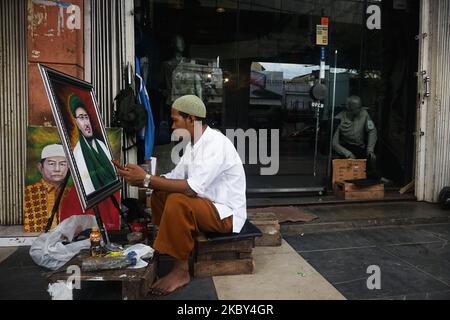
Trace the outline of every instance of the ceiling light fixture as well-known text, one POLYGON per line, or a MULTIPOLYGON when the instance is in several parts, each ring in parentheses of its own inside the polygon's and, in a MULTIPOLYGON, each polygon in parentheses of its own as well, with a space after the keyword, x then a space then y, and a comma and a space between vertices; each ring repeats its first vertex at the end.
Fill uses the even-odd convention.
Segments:
POLYGON ((216 12, 219 13, 223 13, 225 12, 225 8, 221 6, 218 6, 218 1, 216 0, 216 6, 215 4, 216 10, 216 12))

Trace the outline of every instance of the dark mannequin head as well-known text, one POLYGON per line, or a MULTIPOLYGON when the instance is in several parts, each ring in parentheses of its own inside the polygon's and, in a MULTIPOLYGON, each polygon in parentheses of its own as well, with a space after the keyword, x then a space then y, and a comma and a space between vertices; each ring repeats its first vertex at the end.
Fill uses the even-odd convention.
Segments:
POLYGON ((354 117, 358 115, 360 113, 361 109, 361 99, 357 96, 351 96, 347 98, 347 106, 346 104, 347 112, 350 114, 354 117))
POLYGON ((180 35, 176 35, 172 38, 171 47, 174 53, 183 53, 185 49, 185 43, 183 37, 180 35))

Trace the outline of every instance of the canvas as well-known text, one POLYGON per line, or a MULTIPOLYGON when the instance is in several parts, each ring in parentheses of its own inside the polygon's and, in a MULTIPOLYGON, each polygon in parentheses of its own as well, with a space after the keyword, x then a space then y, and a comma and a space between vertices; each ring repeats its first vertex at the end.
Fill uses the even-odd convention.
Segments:
MULTIPOLYGON (((24 202, 23 228, 25 232, 43 232, 46 226, 59 191, 63 184, 63 180, 69 169, 58 131, 56 127, 50 127, 28 126, 27 131, 26 172, 25 179, 24 202)), ((51 228, 52 229, 65 219, 73 215, 86 214, 95 214, 91 209, 84 211, 81 207, 72 179, 69 179, 62 196, 59 208, 55 214, 51 228)), ((109 198, 99 204, 101 215, 105 228, 109 231, 120 230, 120 215, 109 198)), ((106 128, 106 132, 111 145, 114 159, 120 159, 122 135, 122 128, 106 128)), ((114 196, 120 201, 120 193, 116 192, 114 196)))
POLYGON ((111 161, 113 157, 109 141, 106 134, 103 122, 99 113, 96 99, 92 85, 88 83, 39 64, 40 70, 64 150, 72 178, 83 210, 93 207, 112 195, 121 188, 122 184, 116 174, 116 170, 111 161))

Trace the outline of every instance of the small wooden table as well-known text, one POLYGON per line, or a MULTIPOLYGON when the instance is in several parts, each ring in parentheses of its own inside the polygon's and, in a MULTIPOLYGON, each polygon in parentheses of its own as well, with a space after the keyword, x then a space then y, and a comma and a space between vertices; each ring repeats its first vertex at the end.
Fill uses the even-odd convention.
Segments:
MULTIPOLYGON (((156 276, 157 254, 148 262, 149 263, 147 267, 138 269, 127 269, 105 270, 86 272, 81 271, 80 277, 80 281, 98 281, 108 282, 110 281, 121 282, 122 286, 122 300, 131 300, 142 299, 147 295, 148 291, 156 276)), ((47 275, 48 283, 54 283, 59 280, 66 281, 74 274, 67 273, 67 267, 75 265, 81 269, 83 259, 89 256, 89 250, 83 250, 78 255, 73 258, 61 268, 47 275)))

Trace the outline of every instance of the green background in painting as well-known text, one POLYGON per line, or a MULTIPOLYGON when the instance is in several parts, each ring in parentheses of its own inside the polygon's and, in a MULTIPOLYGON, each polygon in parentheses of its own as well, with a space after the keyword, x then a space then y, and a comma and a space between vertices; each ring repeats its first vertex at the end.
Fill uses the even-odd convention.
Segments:
MULTIPOLYGON (((37 168, 37 164, 39 163, 42 149, 47 145, 52 144, 62 144, 56 127, 51 127, 29 126, 27 129, 27 154, 25 185, 30 185, 41 179, 41 175, 37 168)), ((121 159, 122 128, 106 128, 106 132, 110 143, 114 159, 121 159)), ((71 185, 73 181, 69 181, 69 185, 71 185)))

